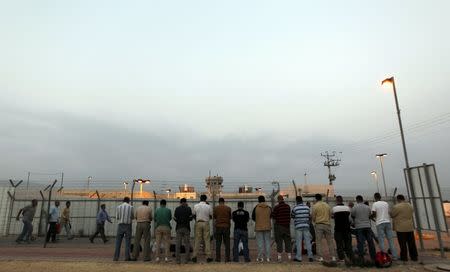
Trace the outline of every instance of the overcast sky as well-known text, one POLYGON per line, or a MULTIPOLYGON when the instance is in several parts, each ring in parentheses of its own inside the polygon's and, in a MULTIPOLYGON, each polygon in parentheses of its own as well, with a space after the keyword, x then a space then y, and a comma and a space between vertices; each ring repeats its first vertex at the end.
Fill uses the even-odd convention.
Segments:
MULTIPOLYGON (((209 170, 224 177, 227 190, 246 183, 271 189, 269 181, 275 179, 287 184, 292 178, 303 184, 303 173, 307 171, 310 183, 327 183, 327 175, 320 153, 328 150, 342 152, 342 165, 336 171, 336 188, 338 192, 375 190, 376 186, 371 180, 370 170, 380 171, 375 153, 386 152, 385 169, 389 189, 404 185, 402 170, 404 163, 392 90, 381 88, 381 79, 395 75, 411 164, 436 163, 441 186, 450 186, 449 140, 450 124, 450 70, 449 1, 260 1, 1 1, 0 5, 0 151, 0 179, 26 178, 27 172, 50 173, 64 171, 67 182, 74 185, 91 175, 96 182, 120 187, 120 180, 136 177, 148 177, 173 188, 184 181, 199 186, 209 170)), ((47 176, 33 175, 32 179, 51 179, 47 176)))

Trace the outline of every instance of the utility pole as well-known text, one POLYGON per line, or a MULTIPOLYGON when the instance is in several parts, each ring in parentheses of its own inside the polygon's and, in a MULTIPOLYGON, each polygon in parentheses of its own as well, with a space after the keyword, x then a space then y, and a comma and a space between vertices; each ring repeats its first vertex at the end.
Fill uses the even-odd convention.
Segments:
POLYGON ((331 155, 327 150, 325 153, 321 153, 321 156, 325 158, 324 166, 328 168, 328 173, 329 185, 333 185, 333 181, 336 179, 335 175, 331 173, 331 168, 340 166, 341 159, 337 157, 336 152, 336 151, 331 152, 331 155))

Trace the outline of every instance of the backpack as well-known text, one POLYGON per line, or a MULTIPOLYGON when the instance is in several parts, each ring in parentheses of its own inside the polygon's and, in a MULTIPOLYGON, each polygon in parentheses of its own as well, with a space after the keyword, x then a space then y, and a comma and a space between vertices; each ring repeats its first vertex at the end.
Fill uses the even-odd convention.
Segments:
POLYGON ((379 252, 377 252, 375 258, 375 263, 378 268, 386 268, 391 266, 392 264, 392 260, 390 256, 386 253, 381 251, 379 252))

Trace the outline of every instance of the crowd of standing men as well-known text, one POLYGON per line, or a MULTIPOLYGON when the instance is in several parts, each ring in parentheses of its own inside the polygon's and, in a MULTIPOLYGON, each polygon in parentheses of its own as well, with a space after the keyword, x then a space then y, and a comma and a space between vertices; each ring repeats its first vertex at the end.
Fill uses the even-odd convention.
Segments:
MULTIPOLYGON (((182 253, 184 253, 183 263, 197 262, 201 247, 208 262, 212 262, 210 220, 214 219, 215 261, 219 263, 222 259, 221 253, 222 243, 224 247, 224 262, 237 261, 242 253, 245 262, 251 262, 248 245, 248 222, 252 219, 255 223, 254 227, 257 247, 256 262, 271 262, 271 233, 273 227, 278 263, 283 260, 282 254, 286 252, 286 260, 291 261, 302 262, 302 256, 305 251, 309 262, 313 262, 315 257, 317 261, 324 262, 322 239, 326 241, 331 262, 341 261, 350 264, 363 264, 367 258, 375 262, 376 255, 375 240, 381 252, 389 253, 393 259, 408 260, 408 253, 411 260, 418 261, 418 256, 414 238, 413 209, 402 194, 397 196, 397 204, 390 208, 387 202, 381 200, 380 193, 375 193, 372 207, 359 195, 355 198, 356 204, 350 202, 346 206, 341 196, 336 196, 336 205, 332 208, 322 200, 322 195, 316 194, 314 206, 304 202, 301 196, 296 196, 296 205, 291 208, 284 200, 282 196, 278 196, 278 204, 271 208, 265 201, 265 196, 258 196, 258 202, 251 214, 245 210, 243 202, 238 202, 238 210, 232 211, 223 198, 219 198, 219 205, 213 209, 208 203, 206 195, 201 195, 200 200, 191 210, 185 198, 180 200, 180 205, 172 212, 166 205, 166 200, 161 200, 158 208, 153 212, 146 199, 137 209, 132 206, 127 196, 116 209, 115 220, 117 224, 117 230, 113 260, 118 262, 123 239, 125 242, 125 261, 137 261, 142 250, 142 261, 151 261, 151 222, 155 222, 155 241, 153 249, 156 262, 170 262, 171 234, 171 220, 176 222, 175 258, 177 263, 182 263, 182 253), (190 241, 191 221, 194 221, 194 244, 191 257, 191 245, 190 241), (232 252, 230 246, 231 221, 235 222, 233 233, 234 240, 232 252), (394 245, 393 230, 396 231, 400 252, 400 258, 394 245), (295 233, 295 250, 292 249, 291 220, 293 221, 295 233), (132 221, 136 221, 135 238, 132 245, 132 221), (372 222, 376 224, 377 236, 372 232, 372 222), (356 236, 356 251, 352 244, 353 236, 356 236), (334 232, 332 232, 332 220, 334 220, 334 232), (388 248, 384 245, 387 239, 388 248)), ((65 229, 68 240, 73 238, 70 219, 70 201, 66 201, 66 206, 61 215, 59 209, 59 201, 55 201, 49 212, 48 219, 49 225, 46 237, 47 242, 56 242, 57 225, 65 229)), ((32 222, 36 211, 37 201, 33 199, 31 205, 25 207, 18 212, 17 221, 22 214, 23 230, 15 242, 30 242, 33 230, 32 222)), ((99 233, 104 243, 108 241, 105 235, 105 221, 112 222, 103 203, 96 219, 96 232, 88 238, 92 244, 99 233)))

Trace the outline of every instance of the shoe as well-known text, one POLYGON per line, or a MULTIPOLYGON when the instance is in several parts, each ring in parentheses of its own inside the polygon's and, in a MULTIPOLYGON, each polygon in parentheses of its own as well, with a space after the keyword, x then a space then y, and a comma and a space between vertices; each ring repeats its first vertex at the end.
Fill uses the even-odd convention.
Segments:
POLYGON ((332 257, 332 262, 336 262, 336 257, 332 257))
POLYGON ((252 261, 250 259, 246 259, 245 262, 248 263, 252 261))
POLYGON ((323 262, 324 261, 323 257, 318 257, 320 258, 317 258, 318 263, 319 262, 323 262))
POLYGON ((105 245, 109 240, 104 240, 105 241, 103 241, 105 245))
POLYGON ((67 239, 69 240, 73 240, 74 238, 74 236, 72 236, 67 239))
POLYGON ((270 263, 271 261, 271 259, 270 258, 266 258, 266 261, 270 263))
POLYGON ((22 241, 17 239, 17 240, 14 241, 18 244, 21 244, 22 242, 22 241))
POLYGON ((127 261, 137 261, 137 259, 135 258, 131 258, 127 261))
POLYGON ((169 262, 169 258, 167 257, 166 256, 164 260, 166 263, 169 262))
POLYGON ((197 257, 194 257, 190 260, 194 263, 197 263, 197 257))
POLYGON ((207 263, 210 263, 214 260, 212 258, 207 258, 207 263))
POLYGON ((91 241, 89 242, 94 243, 94 240, 90 238, 88 239, 91 241))
POLYGON ((294 258, 294 262, 302 262, 302 260, 300 259, 294 258))
POLYGON ((220 263, 221 261, 221 260, 216 258, 215 261, 216 262, 220 263))
POLYGON ((155 262, 159 262, 160 260, 160 258, 158 256, 155 260, 155 262))
POLYGON ((279 254, 278 253, 277 260, 279 263, 282 262, 282 258, 281 254, 279 254))
POLYGON ((315 260, 312 258, 308 258, 309 262, 313 262, 315 260))
POLYGON ((150 262, 152 260, 150 259, 144 259, 143 262, 150 262))
POLYGON ((118 258, 113 258, 113 261, 117 262, 118 260, 118 258))
POLYGON ((292 255, 291 257, 291 253, 287 253, 289 254, 287 255, 288 261, 291 261, 292 255))
POLYGON ((263 262, 263 258, 258 258, 257 257, 256 262, 261 263, 263 262))

